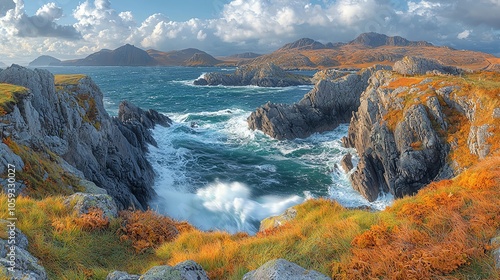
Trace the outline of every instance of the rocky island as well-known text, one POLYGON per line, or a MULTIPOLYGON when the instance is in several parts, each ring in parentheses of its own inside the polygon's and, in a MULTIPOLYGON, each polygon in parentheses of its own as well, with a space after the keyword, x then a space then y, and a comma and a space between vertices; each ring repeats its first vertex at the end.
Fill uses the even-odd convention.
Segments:
POLYGON ((244 86, 251 85, 265 87, 282 87, 311 84, 311 78, 303 75, 289 73, 277 66, 271 63, 266 63, 261 65, 249 65, 238 67, 235 72, 231 74, 227 74, 215 72, 205 74, 203 77, 194 81, 194 85, 208 85, 212 86, 216 85, 233 86, 244 86))

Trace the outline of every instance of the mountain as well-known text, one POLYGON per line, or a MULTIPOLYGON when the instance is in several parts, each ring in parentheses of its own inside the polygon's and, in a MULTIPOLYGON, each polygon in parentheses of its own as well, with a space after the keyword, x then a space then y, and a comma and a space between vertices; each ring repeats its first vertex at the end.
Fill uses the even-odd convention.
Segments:
POLYGON ((262 55, 260 54, 259 54, 251 52, 244 52, 246 53, 235 54, 228 56, 228 58, 241 59, 251 59, 256 58, 262 55))
POLYGON ((100 51, 90 55, 83 59, 74 60, 66 61, 61 62, 61 65, 70 66, 154 66, 159 63, 145 51, 134 46, 129 44, 127 44, 114 50, 110 50, 104 49, 100 51))
POLYGON ((198 49, 192 48, 187 49, 165 52, 160 51, 151 49, 146 52, 157 61, 159 65, 166 66, 213 66, 222 62, 222 61, 216 59, 212 56, 205 52, 198 49))
POLYGON ((58 59, 54 57, 46 55, 41 55, 43 56, 40 56, 28 64, 31 67, 50 66, 59 65, 61 61, 61 60, 58 59))
POLYGON ((314 69, 337 68, 358 69, 372 66, 378 64, 391 66, 397 61, 402 59, 406 56, 417 56, 437 60, 446 65, 457 66, 473 70, 486 69, 498 69, 499 59, 493 55, 474 51, 457 50, 444 46, 435 46, 428 42, 422 41, 411 41, 399 36, 392 37, 382 34, 371 32, 362 34, 348 43, 331 43, 323 44, 312 39, 304 38, 285 45, 272 53, 258 57, 252 60, 246 60, 239 63, 246 64, 259 64, 272 63, 284 69, 314 69))
POLYGON ((285 45, 277 51, 292 50, 292 49, 299 50, 310 50, 323 49, 327 48, 327 46, 319 42, 309 38, 303 38, 293 42, 285 45))
POLYGON ((390 37, 386 35, 373 32, 368 32, 370 33, 365 33, 361 34, 355 39, 348 44, 355 45, 361 45, 374 48, 382 46, 434 46, 430 43, 425 41, 410 41, 402 37, 398 36, 390 37))
POLYGON ((216 59, 212 56, 204 52, 199 52, 201 53, 196 53, 190 58, 184 62, 185 66, 214 66, 223 62, 217 59, 216 59))

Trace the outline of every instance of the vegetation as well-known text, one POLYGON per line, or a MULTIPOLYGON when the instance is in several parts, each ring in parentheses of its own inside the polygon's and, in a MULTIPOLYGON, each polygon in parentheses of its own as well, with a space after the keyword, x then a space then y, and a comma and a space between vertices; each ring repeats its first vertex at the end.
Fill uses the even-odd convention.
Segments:
MULTIPOLYGON (((58 157, 41 147, 36 151, 6 138, 3 142, 24 160, 25 166, 18 176, 28 187, 27 196, 19 196, 16 203, 18 228, 29 237, 29 250, 47 270, 50 279, 104 279, 110 271, 121 270, 140 275, 153 266, 166 264, 173 265, 186 260, 194 260, 208 272, 210 279, 241 279, 244 274, 273 259, 284 258, 306 268, 316 270, 337 279, 499 279, 499 271, 495 269, 490 240, 497 235, 500 228, 500 133, 500 120, 493 117, 493 109, 500 107, 500 74, 476 73, 459 78, 446 76, 398 77, 386 86, 389 91, 403 86, 409 88, 396 96, 402 100, 404 109, 387 114, 385 121, 394 127, 406 109, 417 103, 425 104, 428 98, 436 96, 442 105, 449 127, 445 132, 436 123, 436 128, 445 141, 452 144, 451 159, 467 169, 454 179, 432 183, 413 196, 397 200, 394 205, 381 212, 345 208, 333 201, 324 199, 310 200, 294 207, 298 213, 296 218, 282 226, 250 236, 245 233, 230 234, 218 231, 202 232, 186 223, 173 220, 151 211, 123 211, 117 219, 104 218, 102 210, 95 209, 81 216, 69 209, 64 196, 78 189, 78 181, 58 166, 58 157), (477 104, 476 117, 471 119, 447 104, 435 91, 449 85, 459 86, 453 93, 455 99, 473 95, 477 104), (491 156, 483 159, 471 154, 466 144, 471 126, 488 125, 491 156), (409 93, 411 87, 419 87, 418 91, 409 93)), ((0 218, 7 218, 7 196, 0 193, 0 218)), ((90 106, 91 101, 82 94, 82 104, 90 106)), ((416 142, 411 145, 415 149, 422 149, 422 142, 416 142)))
POLYGON ((87 76, 80 74, 71 74, 69 75, 56 75, 54 76, 55 84, 56 86, 69 85, 78 85, 79 81, 87 76))
POLYGON ((38 150, 34 150, 26 146, 17 144, 11 138, 7 138, 2 141, 15 153, 20 156, 24 163, 23 171, 17 174, 17 178, 25 183, 28 189, 23 192, 32 197, 38 199, 53 195, 69 195, 77 191, 83 191, 79 185, 79 179, 64 170, 59 164, 59 157, 40 146, 38 150))
POLYGON ((13 106, 18 102, 20 98, 28 93, 28 90, 24 87, 8 84, 0 83, 0 116, 2 116, 12 112, 13 106))

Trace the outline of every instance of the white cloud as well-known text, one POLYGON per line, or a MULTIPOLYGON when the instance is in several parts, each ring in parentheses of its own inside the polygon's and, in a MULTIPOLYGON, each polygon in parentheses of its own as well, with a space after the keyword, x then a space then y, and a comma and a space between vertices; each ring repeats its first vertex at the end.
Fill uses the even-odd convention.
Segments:
POLYGON ((129 42, 147 49, 169 50, 195 47, 218 55, 245 51, 268 52, 296 39, 307 37, 326 42, 350 41, 361 33, 373 31, 390 35, 399 35, 412 40, 427 40, 437 44, 444 44, 465 49, 470 42, 476 42, 475 47, 481 46, 486 50, 500 42, 500 0, 414 0, 406 2, 387 0, 326 0, 322 1, 300 0, 234 0, 221 6, 221 14, 211 19, 203 20, 194 18, 184 21, 172 21, 167 15, 153 14, 141 22, 136 22, 132 11, 116 11, 109 0, 83 0, 73 11, 74 26, 63 26, 55 24, 63 15, 63 10, 53 3, 42 5, 33 16, 26 15, 23 0, 0 0, 6 3, 0 11, 0 53, 5 54, 18 51, 17 55, 51 53, 71 56, 88 54, 104 48, 112 49, 129 42))
POLYGON ((465 39, 469 37, 472 31, 473 30, 464 30, 464 31, 458 34, 457 37, 459 39, 465 39))

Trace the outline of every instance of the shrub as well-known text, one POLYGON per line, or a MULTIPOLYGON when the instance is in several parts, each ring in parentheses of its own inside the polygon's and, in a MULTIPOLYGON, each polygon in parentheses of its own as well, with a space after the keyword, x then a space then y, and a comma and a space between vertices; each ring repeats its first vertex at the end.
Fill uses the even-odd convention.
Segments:
POLYGON ((166 242, 172 241, 176 237, 179 235, 179 231, 188 231, 193 228, 186 223, 179 223, 165 216, 163 216, 151 210, 143 212, 141 211, 123 211, 119 214, 124 220, 124 224, 119 230, 121 241, 130 241, 136 252, 141 253, 151 248, 156 248, 166 242))

